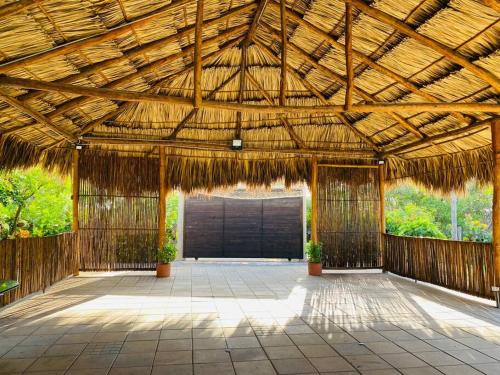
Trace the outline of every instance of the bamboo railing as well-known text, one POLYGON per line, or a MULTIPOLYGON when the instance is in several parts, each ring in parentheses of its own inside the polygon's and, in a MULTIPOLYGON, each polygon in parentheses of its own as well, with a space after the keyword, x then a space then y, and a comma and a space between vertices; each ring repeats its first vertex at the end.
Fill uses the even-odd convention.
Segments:
POLYGON ((45 290, 49 286, 73 274, 77 266, 75 249, 76 237, 75 233, 65 233, 56 236, 33 238, 22 238, 0 241, 0 279, 9 279, 16 280, 21 284, 18 289, 6 293, 0 300, 0 307, 32 293, 45 290))
POLYGON ((433 239, 429 238, 403 237, 385 234, 384 238, 385 246, 385 270, 406 277, 430 283, 481 297, 493 298, 491 287, 494 281, 493 258, 492 243, 456 241, 433 239))

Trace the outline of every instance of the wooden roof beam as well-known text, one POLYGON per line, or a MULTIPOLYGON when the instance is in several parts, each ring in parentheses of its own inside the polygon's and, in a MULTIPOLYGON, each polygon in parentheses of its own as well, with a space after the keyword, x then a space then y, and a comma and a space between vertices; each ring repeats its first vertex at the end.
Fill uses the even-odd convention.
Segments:
MULTIPOLYGON (((423 98, 431 102, 444 102, 433 95, 422 90, 406 78, 395 72, 385 67, 363 53, 355 49, 352 49, 352 55, 374 70, 392 79, 410 91, 423 98)), ((292 21, 298 24, 306 30, 319 36, 325 40, 340 51, 345 51, 346 45, 339 42, 330 35, 301 17, 298 13, 288 8, 287 13, 292 21)), ((450 113, 460 121, 469 124, 474 120, 470 118, 466 118, 463 114, 455 112, 450 113)), ((269 4, 277 10, 277 4, 273 2, 269 4)))
MULTIPOLYGON (((298 149, 305 149, 305 143, 295 131, 290 123, 284 115, 278 117, 280 117, 280 121, 283 125, 288 133, 291 139, 296 145, 298 149)), ((270 94, 264 89, 250 72, 247 72, 247 76, 250 81, 264 97, 269 104, 274 105, 274 101, 270 94)))
MULTIPOLYGON (((101 88, 117 88, 125 83, 136 79, 153 72, 166 65, 193 53, 194 46, 190 45, 179 52, 161 59, 155 61, 138 69, 137 71, 105 85, 101 88)), ((89 100, 88 98, 83 97, 79 97, 70 100, 57 107, 56 110, 50 113, 49 117, 52 118, 77 107, 89 100)), ((247 25, 241 25, 226 31, 217 36, 206 40, 206 45, 210 46, 226 40, 236 34, 240 33, 246 29, 247 25)), ((229 44, 232 47, 236 43, 233 39, 229 44)), ((238 37, 236 40, 240 40, 238 37)))
MULTIPOLYGON (((245 88, 246 76, 246 72, 248 45, 247 41, 248 33, 247 36, 242 43, 241 48, 241 57, 239 73, 239 84, 238 99, 238 103, 243 103, 243 96, 245 88)), ((242 119, 242 115, 241 111, 237 111, 237 116, 235 134, 235 139, 241 139, 242 119)))
POLYGON ((351 0, 353 5, 363 12, 371 17, 396 29, 402 33, 416 40, 425 46, 430 48, 446 57, 449 60, 461 66, 491 85, 497 92, 500 92, 500 79, 492 73, 468 60, 467 58, 442 43, 437 41, 417 32, 404 22, 384 12, 370 6, 363 0, 351 0))
POLYGON ((95 36, 87 37, 59 45, 51 49, 9 61, 0 65, 0 73, 4 73, 15 68, 19 68, 33 63, 42 61, 78 51, 85 48, 112 40, 125 34, 132 31, 133 27, 141 27, 155 20, 176 9, 189 4, 193 0, 174 0, 167 5, 141 16, 130 22, 124 23, 95 36))
MULTIPOLYGON (((82 138, 83 142, 90 145, 95 144, 139 145, 148 146, 167 146, 180 148, 215 151, 221 151, 242 152, 233 150, 229 144, 227 145, 216 143, 190 141, 177 139, 178 140, 149 139, 120 138, 102 137, 91 137, 87 136, 82 138)), ((338 150, 330 150, 310 148, 298 149, 261 148, 245 147, 244 152, 269 153, 303 155, 343 156, 348 155, 352 157, 365 157, 372 158, 376 157, 374 152, 367 150, 346 149, 338 150)))
POLYGON ((260 0, 250 27, 245 40, 244 42, 247 46, 253 40, 256 30, 260 22, 260 20, 264 12, 269 0, 260 0))
POLYGON ((194 106, 197 110, 201 107, 202 101, 202 89, 201 85, 202 73, 202 44, 203 34, 204 0, 197 0, 196 20, 195 29, 194 57, 195 66, 194 69, 194 106))
MULTIPOLYGON (((474 132, 483 128, 487 128, 495 123, 500 117, 496 116, 488 119, 476 122, 468 126, 431 136, 426 139, 417 141, 395 148, 386 151, 383 153, 383 157, 395 155, 401 153, 407 152, 412 149, 422 145, 429 144, 444 139, 460 136, 466 133, 474 132)), ((453 138, 449 141, 452 142, 453 138)))
MULTIPOLYGON (((51 82, 2 76, 0 80, 0 85, 17 87, 86 96, 103 98, 122 101, 160 103, 193 108, 193 103, 191 99, 182 97, 166 95, 156 95, 140 92, 90 87, 67 84, 60 84, 51 82)), ((357 113, 390 113, 399 112, 416 113, 425 112, 434 113, 455 111, 486 113, 500 113, 500 105, 489 103, 376 103, 370 104, 353 104, 350 112, 357 113)), ((203 108, 214 110, 239 111, 253 113, 284 114, 289 113, 302 114, 346 113, 343 105, 315 106, 287 106, 244 104, 230 102, 210 101, 203 101, 203 108)))
MULTIPOLYGON (((22 103, 15 98, 0 92, 0 99, 15 108, 30 116, 41 124, 58 134, 69 141, 73 142, 77 142, 77 137, 63 129, 59 126, 53 123, 46 117, 38 112, 34 109, 22 103)), ((2 132, 4 136, 11 134, 12 130, 13 129, 2 132)), ((27 127, 23 127, 20 129, 24 129, 27 127)))
MULTIPOLYGON (((185 28, 181 29, 176 33, 160 39, 147 43, 124 52, 122 56, 102 61, 82 68, 80 72, 58 80, 54 81, 60 83, 70 83, 100 72, 108 68, 127 62, 143 55, 161 48, 167 44, 175 42, 185 36, 189 37, 195 30, 195 26, 192 25, 185 28)), ((217 18, 203 22, 203 28, 205 29, 240 16, 250 11, 257 6, 253 3, 235 8, 217 18)), ((44 94, 37 91, 18 96, 18 100, 26 100, 39 97, 44 94)))
MULTIPOLYGON (((330 104, 323 94, 310 83, 303 77, 300 74, 295 68, 288 64, 288 72, 294 76, 298 80, 309 90, 321 101, 323 105, 328 105, 330 104)), ((356 128, 343 113, 336 113, 335 116, 360 138, 366 143, 370 145, 376 152, 380 152, 380 148, 366 135, 356 128)), ((270 50, 270 48, 259 41, 256 41, 257 45, 272 59, 279 60, 275 54, 270 50)))
MULTIPOLYGON (((289 45, 291 50, 318 70, 335 81, 345 86, 347 85, 346 78, 334 72, 328 68, 322 65, 299 47, 291 43, 289 45)), ((419 138, 425 138, 425 135, 418 130, 415 126, 411 124, 401 116, 395 113, 391 113, 390 116, 394 118, 401 126, 419 138)), ((353 91, 359 95, 365 100, 371 102, 375 102, 379 101, 375 97, 363 90, 353 85, 353 91)), ((262 24, 277 41, 279 37, 279 33, 270 26, 264 23, 262 24)))

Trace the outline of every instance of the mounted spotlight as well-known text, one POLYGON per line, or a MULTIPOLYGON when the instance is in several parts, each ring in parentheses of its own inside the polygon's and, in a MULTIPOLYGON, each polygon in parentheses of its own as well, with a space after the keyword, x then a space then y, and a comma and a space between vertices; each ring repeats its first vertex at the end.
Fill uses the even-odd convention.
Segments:
POLYGON ((383 160, 378 160, 378 164, 380 165, 384 165, 385 163, 385 161, 383 160))
POLYGON ((243 146, 243 143, 241 139, 233 139, 232 141, 231 148, 234 150, 242 150, 243 146))

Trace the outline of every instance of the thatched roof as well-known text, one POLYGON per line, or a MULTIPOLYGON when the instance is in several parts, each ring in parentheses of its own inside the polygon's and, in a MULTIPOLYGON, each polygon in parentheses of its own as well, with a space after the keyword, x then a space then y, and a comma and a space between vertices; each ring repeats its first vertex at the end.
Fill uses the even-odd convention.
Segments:
POLYGON ((307 167, 311 156, 338 162, 374 164, 385 158, 389 178, 413 177, 427 185, 445 189, 460 186, 471 177, 487 182, 492 168, 490 124, 500 111, 497 94, 500 87, 500 7, 497 0, 349 0, 322 0, 280 1, 166 0, 143 1, 133 0, 0 0, 0 167, 27 166, 41 161, 48 167, 66 168, 69 164, 69 152, 78 142, 96 159, 114 152, 121 157, 158 158, 158 146, 165 146, 171 165, 171 185, 188 187, 234 183, 242 179, 259 184, 283 176, 290 184, 308 177, 307 167), (233 138, 243 139, 243 151, 232 151, 230 145, 233 138), (287 6, 283 18, 280 6, 287 6))

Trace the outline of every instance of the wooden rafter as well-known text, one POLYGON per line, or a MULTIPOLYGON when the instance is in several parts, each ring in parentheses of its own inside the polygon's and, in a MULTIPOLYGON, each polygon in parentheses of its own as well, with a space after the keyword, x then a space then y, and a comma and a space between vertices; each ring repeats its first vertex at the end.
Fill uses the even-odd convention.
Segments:
POLYGON ((203 27, 204 0, 197 0, 196 20, 195 29, 194 59, 195 66, 194 71, 194 108, 200 108, 202 103, 202 89, 201 85, 202 73, 202 49, 203 27))
POLYGON ((250 27, 245 40, 245 44, 249 44, 253 39, 258 25, 267 5, 269 0, 260 0, 258 5, 254 16, 250 27))
MULTIPOLYGON (((313 85, 306 80, 300 73, 300 72, 289 64, 287 66, 288 72, 294 76, 298 80, 309 90, 321 101, 323 105, 329 105, 330 103, 320 91, 313 85)), ((375 151, 379 152, 380 148, 366 135, 355 127, 353 125, 345 115, 341 113, 338 113, 334 115, 339 118, 341 122, 345 125, 366 143, 372 147, 375 151)), ((276 55, 272 52, 270 48, 259 41, 255 41, 260 48, 265 53, 272 59, 279 61, 276 55)))
MULTIPOLYGON (((53 82, 64 83, 71 83, 100 72, 114 66, 118 66, 123 63, 133 60, 149 52, 155 51, 171 43, 175 42, 184 37, 188 37, 195 32, 195 26, 193 25, 180 29, 177 33, 139 46, 131 49, 123 53, 123 55, 115 58, 105 60, 82 68, 80 72, 58 80, 53 82)), ((207 29, 218 24, 238 17, 249 12, 257 6, 253 3, 235 8, 215 19, 203 22, 203 29, 207 29)), ((35 91, 23 95, 18 98, 21 100, 33 99, 42 95, 42 93, 35 91)))
MULTIPOLYGON (((0 99, 15 108, 19 110, 28 115, 46 127, 55 132, 69 141, 77 141, 77 137, 63 129, 59 126, 53 123, 46 117, 38 112, 34 109, 22 103, 15 98, 0 92, 0 99)), ((7 135, 11 133, 8 129, 3 135, 7 135)))
MULTIPOLYGON (((220 151, 234 151, 229 144, 190 141, 177 139, 178 140, 148 139, 118 138, 108 137, 91 137, 87 136, 82 138, 82 143, 93 144, 138 145, 149 146, 169 146, 179 148, 183 148, 199 150, 220 151)), ((249 152, 264 153, 290 154, 295 155, 314 155, 337 156, 364 157, 373 158, 376 156, 374 152, 370 150, 347 149, 337 150, 315 149, 311 148, 299 149, 260 148, 259 148, 245 147, 245 151, 249 152)))
MULTIPOLYGON (((363 53, 355 49, 352 49, 352 55, 376 71, 392 79, 410 91, 430 102, 441 102, 443 101, 433 95, 422 90, 416 85, 401 75, 385 67, 363 53)), ((288 9, 287 12, 290 19, 306 30, 315 34, 326 40, 327 42, 340 51, 344 51, 346 46, 339 42, 330 35, 301 17, 300 15, 292 10, 288 9)), ((469 124, 472 120, 459 113, 453 112, 452 115, 465 124, 469 124)), ((273 6, 277 11, 278 5, 275 3, 270 3, 270 6, 273 6)))
MULTIPOLYGON (((461 136, 466 133, 474 132, 482 128, 486 128, 492 125, 496 121, 500 118, 500 117, 494 117, 482 121, 478 121, 468 126, 431 136, 426 139, 417 141, 395 148, 388 150, 383 153, 384 156, 389 156, 398 154, 406 152, 422 145, 433 143, 443 139, 447 139, 459 136, 461 136)), ((453 138, 448 141, 453 141, 453 138)))
MULTIPOLYGON (((288 133, 290 137, 295 144, 298 149, 305 149, 305 143, 295 131, 290 123, 286 117, 283 115, 280 116, 280 120, 283 125, 288 133)), ((269 104, 273 105, 274 101, 271 95, 264 89, 250 72, 247 72, 248 79, 257 89, 264 97, 269 104)))
MULTIPOLYGON (((328 68, 322 65, 315 59, 308 54, 295 44, 289 42, 290 51, 295 53, 299 57, 305 60, 315 68, 320 71, 326 76, 343 85, 346 86, 347 82, 345 77, 332 71, 328 68)), ((401 116, 395 113, 391 113, 390 116, 394 118, 401 126, 418 137, 421 138, 425 138, 425 135, 420 132, 415 126, 411 124, 401 116)), ((379 101, 375 97, 363 90, 353 85, 353 91, 359 95, 365 100, 373 103, 379 101)), ((270 26, 263 22, 262 24, 274 39, 278 41, 279 33, 270 26)))
MULTIPOLYGON (((238 99, 238 103, 243 103, 243 97, 245 89, 246 77, 247 54, 248 50, 248 42, 247 44, 248 33, 247 36, 242 43, 241 48, 241 59, 240 64, 239 75, 240 81, 239 79, 238 99)), ((236 115, 237 115, 236 123, 235 136, 234 134, 235 139, 241 139, 242 119, 242 114, 239 110, 236 115)))
POLYGON ((125 34, 132 31, 132 27, 141 27, 155 20, 176 9, 189 4, 193 0, 174 0, 169 4, 139 17, 133 21, 121 24, 98 35, 80 39, 59 45, 49 50, 23 57, 4 63, 0 65, 0 73, 4 73, 10 70, 28 65, 33 63, 42 61, 78 51, 85 48, 112 40, 125 34))
MULTIPOLYGON (((88 133, 92 131, 96 127, 102 124, 102 123, 119 114, 123 110, 122 106, 125 104, 121 103, 123 104, 119 104, 117 109, 108 113, 100 118, 93 121, 84 126, 80 131, 80 135, 88 133)), ((218 50, 210 53, 205 56, 207 60, 217 56, 229 49, 232 48, 242 40, 241 36, 240 38, 233 40, 226 44, 218 50)), ((65 104, 56 108, 56 111, 52 112, 49 118, 55 117, 57 115, 80 104, 84 101, 89 99, 84 97, 80 97, 72 100, 78 100, 78 102, 74 102, 69 106, 65 104)), ((171 76, 160 78, 157 80, 163 80, 167 78, 171 79, 176 75, 184 72, 193 68, 193 64, 190 64, 180 71, 175 73, 171 76)), ((153 87, 146 91, 148 93, 153 93, 156 87, 155 84, 153 87)), ((30 127, 36 125, 36 123, 24 125, 24 127, 30 127)))
MULTIPOLYGON (((18 87, 77 95, 103 98, 122 101, 161 103, 193 108, 193 102, 190 98, 166 95, 155 95, 147 93, 73 85, 10 77, 0 77, 0 85, 18 87)), ((412 113, 427 112, 434 113, 454 111, 486 113, 500 113, 500 105, 489 103, 378 103, 370 104, 354 104, 350 111, 354 113, 384 113, 403 112, 412 113)), ((239 111, 253 113, 268 113, 275 114, 288 113, 309 114, 340 113, 346 112, 342 105, 316 106, 286 106, 245 104, 215 101, 203 101, 202 108, 216 110, 239 111)))
MULTIPOLYGON (((124 76, 101 87, 103 88, 118 88, 122 85, 151 73, 170 63, 172 63, 181 58, 192 54, 194 49, 193 44, 183 49, 179 52, 161 59, 155 61, 140 68, 136 71, 130 74, 124 76)), ((77 97, 62 104, 49 114, 49 118, 53 119, 67 111, 74 109, 88 101, 90 99, 83 97, 77 97)), ((206 45, 211 46, 225 40, 246 30, 247 25, 241 25, 226 31, 212 38, 206 40, 206 45)), ((233 46, 235 41, 234 40, 224 47, 233 46)), ((237 40, 241 40, 238 37, 237 40)))
POLYGON ((353 27, 353 22, 352 5, 350 0, 346 0, 345 5, 345 49, 346 71, 346 78, 347 80, 345 96, 345 109, 348 110, 352 107, 352 100, 354 84, 354 77, 352 41, 353 37, 352 31, 353 27))
MULTIPOLYGON (((166 139, 176 139, 177 135, 198 112, 198 108, 194 108, 183 118, 172 132, 166 139)), ((207 95, 207 99, 211 99, 230 82, 241 73, 237 71, 231 75, 226 79, 218 86, 214 89, 207 95)))
POLYGON ((415 31, 409 25, 386 13, 370 6, 363 1, 365 0, 351 0, 353 4, 364 13, 396 29, 406 35, 416 40, 426 47, 428 47, 441 54, 451 61, 461 66, 491 85, 496 91, 500 91, 500 79, 492 73, 470 61, 464 56, 445 45, 437 41, 415 31))

